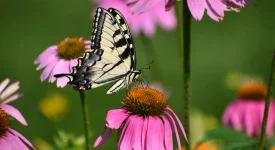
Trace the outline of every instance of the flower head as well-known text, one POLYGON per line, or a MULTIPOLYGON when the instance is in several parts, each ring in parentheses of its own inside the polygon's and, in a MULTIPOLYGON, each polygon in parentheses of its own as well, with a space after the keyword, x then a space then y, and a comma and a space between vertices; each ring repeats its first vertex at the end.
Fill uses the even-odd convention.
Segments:
MULTIPOLYGON (((259 82, 252 82, 248 83, 245 83, 241 85, 237 92, 237 99, 232 102, 226 109, 223 115, 223 124, 230 126, 237 130, 245 130, 246 134, 250 136, 259 136, 260 133, 264 110, 266 95, 267 97, 267 88, 263 83, 259 82)), ((273 115, 275 114, 275 103, 272 99, 270 103, 269 115, 267 124, 266 135, 270 138, 273 134, 274 129, 275 125, 275 119, 273 115)))
POLYGON ((105 8, 107 8, 111 7, 117 9, 123 14, 129 25, 131 32, 136 35, 141 33, 148 37, 150 37, 154 35, 157 25, 160 25, 163 29, 168 30, 175 29, 177 24, 176 17, 174 9, 168 12, 166 12, 163 8, 165 4, 164 1, 158 4, 151 9, 143 13, 135 14, 132 13, 126 3, 125 0, 92 0, 99 6, 105 8))
MULTIPOLYGON (((55 74, 64 73, 71 73, 72 71, 72 67, 77 65, 77 58, 82 56, 86 50, 90 49, 90 41, 86 41, 82 38, 66 38, 57 45, 54 45, 49 47, 42 53, 36 58, 34 63, 40 65, 35 69, 38 70, 44 68, 44 69, 40 77, 41 81, 43 81, 48 78, 49 78, 49 82, 53 83, 56 79, 54 76, 55 74)), ((63 87, 67 84, 68 80, 67 78, 61 78, 57 79, 57 86, 59 87, 63 87)))
POLYGON ((26 126, 28 124, 27 123, 24 118, 18 110, 12 106, 11 106, 6 103, 13 101, 22 96, 24 95, 20 93, 19 93, 12 95, 13 93, 19 89, 19 82, 16 82, 7 87, 8 84, 10 80, 9 79, 5 79, 0 85, 0 149, 28 149, 28 145, 30 148, 35 149, 32 145, 26 138, 16 131, 10 128, 10 122, 9 118, 7 114, 11 115, 12 117, 16 119, 21 123, 26 126))
POLYGON ((224 16, 224 12, 227 11, 233 11, 238 12, 240 11, 239 7, 244 7, 245 4, 251 4, 250 0, 187 0, 188 6, 191 12, 191 13, 196 20, 201 20, 204 14, 204 11, 206 8, 208 16, 212 18, 213 20, 218 21, 222 20, 224 16))
POLYGON ((123 106, 122 108, 109 111, 106 118, 107 122, 104 132, 107 130, 106 136, 101 135, 94 144, 94 147, 104 144, 114 129, 119 129, 118 133, 119 138, 118 149, 128 150, 137 149, 158 149, 173 150, 172 131, 174 131, 176 135, 177 140, 179 149, 181 148, 180 140, 177 127, 173 117, 175 117, 177 121, 186 140, 187 140, 185 132, 183 127, 180 121, 177 116, 174 112, 168 105, 168 103, 164 95, 158 91, 151 88, 143 88, 139 87, 134 89, 128 93, 124 99, 123 106))

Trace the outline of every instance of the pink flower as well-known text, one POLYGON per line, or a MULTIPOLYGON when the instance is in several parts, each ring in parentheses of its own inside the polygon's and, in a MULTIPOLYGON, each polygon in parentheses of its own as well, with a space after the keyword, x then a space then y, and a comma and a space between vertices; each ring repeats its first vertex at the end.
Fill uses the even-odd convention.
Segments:
POLYGON ((20 112, 15 108, 14 107, 7 104, 8 103, 15 100, 23 95, 23 94, 19 93, 12 95, 15 91, 19 89, 19 82, 16 82, 12 84, 6 88, 7 84, 9 83, 9 79, 5 79, 0 85, 0 98, 1 102, 0 107, 0 149, 3 150, 26 150, 30 149, 27 147, 32 147, 30 148, 35 149, 33 146, 26 138, 16 131, 10 128, 9 127, 10 124, 9 119, 7 114, 11 115, 12 117, 16 119, 22 124, 26 126, 27 124, 24 118, 20 112))
POLYGON ((118 129, 119 142, 118 143, 118 149, 125 150, 133 150, 131 149, 140 150, 144 149, 153 150, 172 150, 173 146, 172 131, 174 131, 176 135, 179 150, 181 150, 181 145, 177 127, 174 118, 176 119, 186 140, 187 138, 183 127, 179 119, 172 109, 168 105, 166 98, 163 94, 153 89, 149 88, 136 88, 129 92, 125 98, 123 103, 124 105, 122 108, 109 111, 106 118, 107 122, 103 133, 108 132, 104 135, 106 136, 100 135, 94 144, 94 147, 104 144, 109 137, 111 133, 114 129, 118 129))
POLYGON ((161 2, 157 5, 151 9, 143 13, 135 14, 133 14, 127 6, 125 0, 93 0, 99 5, 97 6, 102 7, 106 9, 111 7, 116 9, 120 11, 124 16, 127 21, 128 24, 132 33, 136 35, 141 33, 148 37, 150 37, 154 35, 156 28, 157 25, 159 24, 162 28, 166 30, 170 30, 175 29, 177 24, 176 17, 174 9, 168 12, 166 12, 163 8, 165 4, 164 2, 161 2))
POLYGON ((212 18, 213 20, 218 21, 222 20, 224 16, 224 11, 231 11, 240 12, 239 7, 244 7, 245 4, 253 4, 248 0, 187 0, 188 6, 191 12, 191 13, 196 20, 201 20, 204 14, 204 11, 206 8, 208 16, 212 18))
MULTIPOLYGON (((223 124, 230 126, 235 129, 238 130, 245 130, 246 134, 249 136, 259 136, 264 112, 265 100, 267 92, 267 89, 265 85, 261 83, 248 83, 250 84, 245 84, 240 87, 237 94, 237 99, 232 102, 226 109, 223 115, 223 124)), ((266 135, 270 138, 273 134, 274 129, 275 125, 275 102, 272 100, 270 104, 269 114, 266 131, 266 135)))
MULTIPOLYGON (((54 45, 49 47, 42 53, 36 58, 34 63, 40 65, 35 69, 38 70, 44 68, 44 69, 40 77, 41 81, 43 81, 48 78, 49 78, 49 82, 53 83, 56 79, 54 76, 55 74, 66 73, 71 73, 72 71, 72 67, 77 65, 77 58, 82 56, 86 50, 90 49, 90 45, 91 43, 90 41, 86 41, 82 38, 66 38, 66 39, 60 42, 59 45, 54 45)), ((68 80, 67 78, 58 78, 57 81, 57 87, 63 87, 67 84, 68 80)))

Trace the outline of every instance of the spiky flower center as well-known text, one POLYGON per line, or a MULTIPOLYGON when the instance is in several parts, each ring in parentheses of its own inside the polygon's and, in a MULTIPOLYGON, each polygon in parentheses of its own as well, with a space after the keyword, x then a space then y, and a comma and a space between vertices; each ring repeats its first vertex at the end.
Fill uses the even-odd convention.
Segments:
POLYGON ((8 129, 10 124, 9 125, 9 120, 8 116, 2 108, 0 108, 0 137, 4 136, 6 133, 8 129))
POLYGON ((66 39, 60 42, 58 46, 58 54, 60 57, 61 58, 67 60, 75 59, 82 56, 85 51, 85 46, 84 39, 82 38, 66 38, 66 39))
POLYGON ((168 104, 167 100, 164 95, 160 92, 154 89, 150 88, 135 88, 135 89, 129 92, 124 99, 124 101, 123 103, 127 110, 131 113, 136 114, 142 116, 159 116, 163 115, 164 111, 168 104))
POLYGON ((241 99, 248 100, 261 100, 266 98, 267 94, 267 88, 265 84, 261 83, 245 83, 247 84, 243 84, 239 89, 237 93, 237 97, 241 99))

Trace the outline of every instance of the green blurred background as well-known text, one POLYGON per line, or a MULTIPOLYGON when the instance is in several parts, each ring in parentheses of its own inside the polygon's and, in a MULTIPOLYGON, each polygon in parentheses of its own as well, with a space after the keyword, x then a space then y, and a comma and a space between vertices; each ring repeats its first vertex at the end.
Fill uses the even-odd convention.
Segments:
MULTIPOLYGON (((13 81, 20 81, 20 91, 26 95, 12 104, 18 108, 24 116, 28 123, 29 127, 24 127, 15 121, 11 121, 11 127, 17 130, 32 141, 37 137, 41 137, 51 142, 58 129, 63 129, 78 135, 83 135, 83 127, 79 95, 69 86, 63 89, 58 89, 55 84, 39 81, 41 71, 36 71, 36 67, 33 63, 35 58, 50 45, 57 44, 66 37, 83 36, 89 40, 93 22, 91 13, 95 7, 89 0, 80 1, 74 0, 0 0, 0 62, 1 66, 0 81, 8 77, 13 81), (39 101, 50 93, 62 93, 68 98, 71 106, 69 112, 63 119, 53 122, 48 120, 39 113, 39 101)), ((275 46, 274 36, 275 32, 275 13, 274 9, 275 1, 254 1, 255 5, 246 6, 240 13, 227 12, 223 21, 219 23, 215 22, 205 15, 201 22, 192 20, 191 45, 192 97, 192 107, 214 115, 220 119, 227 104, 234 99, 235 91, 226 87, 225 78, 230 72, 239 72, 259 76, 267 82, 273 50, 275 46)), ((150 82, 159 81, 170 91, 169 101, 171 106, 182 119, 183 113, 183 105, 182 66, 178 48, 177 31, 165 32, 159 28, 154 37, 150 39, 157 55, 151 59, 160 61, 161 76, 152 77, 151 73, 158 64, 153 62, 150 70, 144 70, 144 76, 148 77, 150 82)), ((100 135, 106 122, 105 117, 108 110, 122 107, 121 103, 125 90, 112 95, 105 94, 111 84, 86 92, 89 103, 91 125, 93 132, 93 141, 100 135)), ((138 68, 147 67, 148 63, 145 56, 147 50, 140 37, 134 37, 137 52, 138 68)), ((96 149, 114 149, 116 142, 116 135, 112 135, 106 144, 96 149)))

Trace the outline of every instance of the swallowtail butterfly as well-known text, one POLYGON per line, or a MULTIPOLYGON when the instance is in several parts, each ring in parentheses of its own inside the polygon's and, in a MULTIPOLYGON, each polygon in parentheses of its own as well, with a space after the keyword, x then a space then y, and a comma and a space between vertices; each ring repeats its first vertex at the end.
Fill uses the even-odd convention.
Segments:
POLYGON ((117 81, 107 92, 107 94, 111 94, 121 89, 127 87, 131 83, 137 80, 138 76, 142 74, 142 70, 136 70, 136 60, 135 49, 132 37, 129 28, 125 19, 121 13, 117 9, 110 8, 107 10, 99 7, 96 11, 95 15, 93 28, 91 40, 91 50, 87 51, 82 57, 78 59, 78 64, 73 69, 72 73, 68 74, 58 74, 54 76, 58 78, 65 76, 69 78, 69 84, 73 84, 75 90, 81 90, 92 89, 106 84, 112 82, 117 81))

